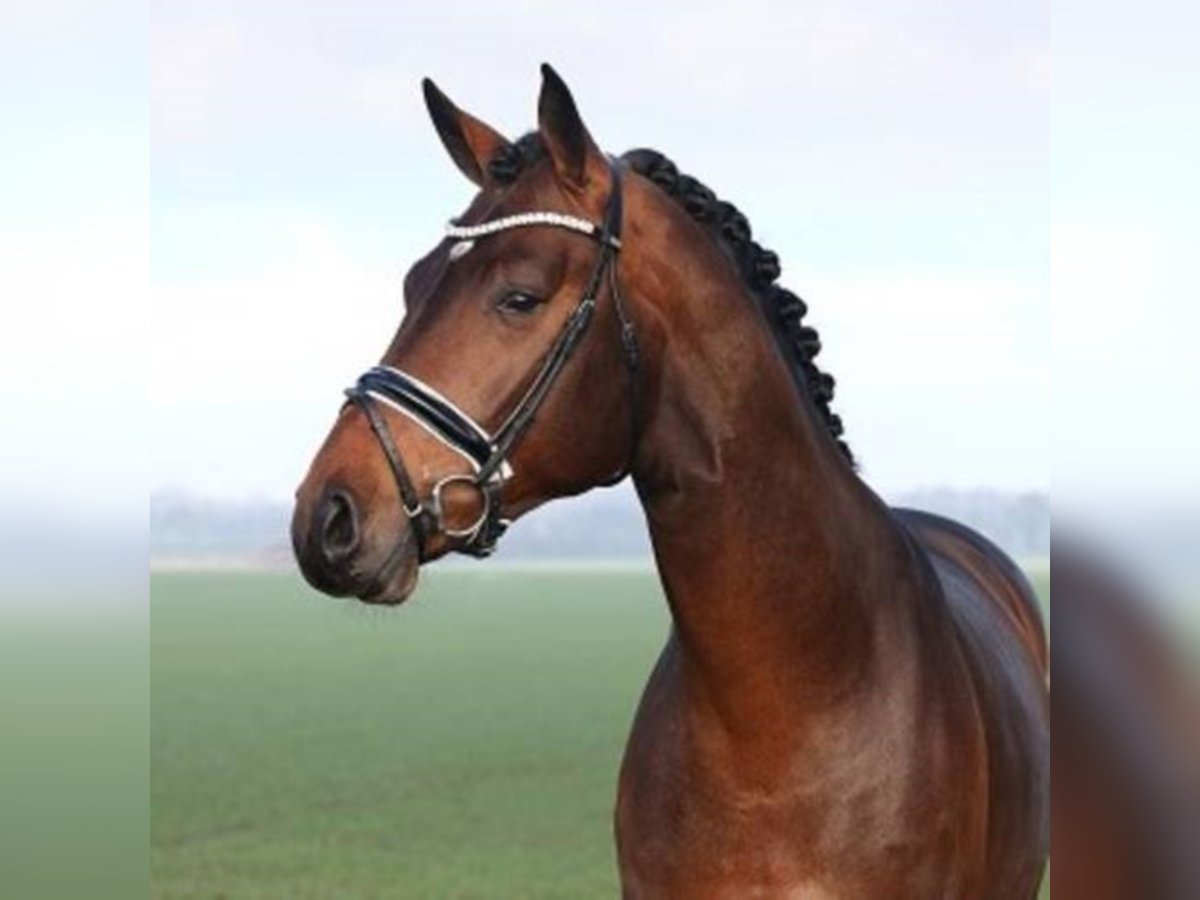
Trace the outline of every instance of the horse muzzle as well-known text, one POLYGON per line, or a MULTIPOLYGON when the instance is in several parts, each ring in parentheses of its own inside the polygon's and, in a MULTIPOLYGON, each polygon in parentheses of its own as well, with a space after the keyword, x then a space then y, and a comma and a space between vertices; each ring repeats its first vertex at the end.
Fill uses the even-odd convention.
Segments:
POLYGON ((417 540, 407 519, 388 516, 391 522, 373 522, 364 513, 353 492, 343 487, 331 487, 310 500, 302 486, 293 515, 291 534, 294 553, 301 572, 308 583, 321 592, 338 597, 355 596, 369 604, 396 605, 406 600, 416 586, 419 563, 417 540))

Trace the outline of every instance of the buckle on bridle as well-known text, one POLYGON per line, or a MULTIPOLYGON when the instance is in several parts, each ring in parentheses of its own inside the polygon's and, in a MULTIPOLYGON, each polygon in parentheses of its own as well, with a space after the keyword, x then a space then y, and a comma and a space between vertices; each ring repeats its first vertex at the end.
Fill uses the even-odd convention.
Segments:
POLYGON ((451 474, 440 479, 433 486, 425 507, 433 518, 440 532, 448 538, 472 541, 479 535, 491 516, 493 500, 492 493, 471 474, 451 474), (474 489, 481 499, 481 508, 478 516, 468 527, 454 528, 448 525, 445 516, 445 506, 442 495, 447 487, 455 484, 464 484, 474 489))

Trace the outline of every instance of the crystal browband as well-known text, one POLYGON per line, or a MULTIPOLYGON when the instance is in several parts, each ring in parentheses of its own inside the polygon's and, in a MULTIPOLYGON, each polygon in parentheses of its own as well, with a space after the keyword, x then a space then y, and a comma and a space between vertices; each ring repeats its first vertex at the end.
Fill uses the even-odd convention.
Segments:
POLYGON ((594 238, 603 240, 615 249, 620 249, 620 238, 614 235, 604 239, 601 234, 601 227, 585 219, 558 212, 538 211, 511 215, 474 225, 460 225, 451 221, 446 227, 447 236, 460 240, 472 240, 512 228, 549 225, 569 229, 594 238))

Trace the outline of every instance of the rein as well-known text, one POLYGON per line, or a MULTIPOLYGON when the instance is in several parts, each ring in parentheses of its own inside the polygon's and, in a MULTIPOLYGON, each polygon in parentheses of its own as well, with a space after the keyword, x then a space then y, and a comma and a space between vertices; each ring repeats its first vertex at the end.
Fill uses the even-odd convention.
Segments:
MULTIPOLYGON (((512 215, 473 225, 449 224, 445 233, 460 242, 451 247, 451 260, 467 252, 476 240, 517 227, 558 227, 588 236, 599 244, 599 254, 582 295, 543 360, 529 387, 493 434, 432 387, 397 367, 381 365, 366 371, 346 393, 347 404, 361 408, 392 471, 403 509, 416 538, 419 560, 424 561, 428 541, 438 533, 457 542, 453 550, 477 557, 489 556, 511 523, 501 513, 501 490, 512 473, 509 458, 534 421, 536 414, 591 324, 606 274, 620 327, 620 339, 631 380, 631 446, 628 464, 610 483, 623 478, 632 462, 637 439, 637 394, 639 355, 635 331, 619 294, 614 260, 621 245, 623 198, 620 167, 610 161, 612 186, 601 225, 563 213, 538 211, 512 215), (434 484, 427 499, 420 497, 378 405, 385 404, 408 416, 470 464, 472 473, 447 475, 434 484), (445 522, 443 494, 450 485, 466 485, 478 491, 483 506, 476 520, 466 527, 452 528, 445 522)), ((399 546, 385 562, 378 579, 384 582, 400 559, 399 546)))

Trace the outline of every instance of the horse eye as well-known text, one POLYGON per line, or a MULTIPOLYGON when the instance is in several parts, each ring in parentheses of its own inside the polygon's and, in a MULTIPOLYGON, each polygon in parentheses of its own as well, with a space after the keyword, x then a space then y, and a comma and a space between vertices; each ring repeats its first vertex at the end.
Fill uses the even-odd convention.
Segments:
POLYGON ((543 302, 541 298, 523 291, 511 291, 503 296, 497 305, 501 310, 521 314, 527 314, 532 312, 543 302))

